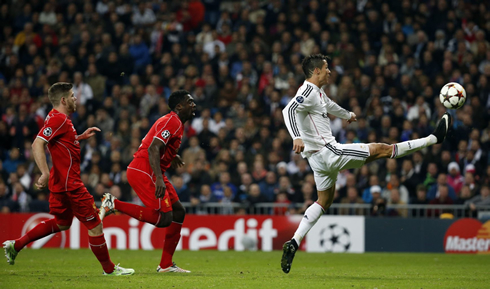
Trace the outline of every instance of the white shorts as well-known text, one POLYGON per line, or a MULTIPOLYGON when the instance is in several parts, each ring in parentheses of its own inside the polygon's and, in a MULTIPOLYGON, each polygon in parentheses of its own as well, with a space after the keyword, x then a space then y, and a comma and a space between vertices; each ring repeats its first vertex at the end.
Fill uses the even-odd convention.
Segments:
POLYGON ((346 169, 359 168, 365 164, 366 159, 370 156, 369 147, 368 145, 363 143, 349 144, 330 143, 319 151, 312 154, 308 157, 309 164, 313 171, 317 189, 319 191, 324 191, 335 185, 339 171, 346 169))

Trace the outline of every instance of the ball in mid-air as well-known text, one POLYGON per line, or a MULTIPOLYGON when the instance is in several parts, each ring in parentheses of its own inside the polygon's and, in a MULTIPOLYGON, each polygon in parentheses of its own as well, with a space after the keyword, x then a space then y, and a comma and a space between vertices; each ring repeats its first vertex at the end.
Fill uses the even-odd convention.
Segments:
POLYGON ((466 94, 465 90, 461 84, 455 82, 451 82, 444 85, 441 90, 439 97, 441 102, 446 108, 451 109, 457 109, 461 108, 464 104, 466 100, 466 94))

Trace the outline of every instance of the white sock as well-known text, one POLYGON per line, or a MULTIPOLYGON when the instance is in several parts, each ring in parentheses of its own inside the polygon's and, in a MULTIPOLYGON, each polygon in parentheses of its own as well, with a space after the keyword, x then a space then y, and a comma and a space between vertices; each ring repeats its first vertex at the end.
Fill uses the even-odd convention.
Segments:
POLYGON ((309 231, 316 223, 320 217, 324 214, 324 210, 322 206, 315 202, 306 210, 304 216, 297 229, 293 237, 298 245, 298 247, 302 240, 309 231))
POLYGON ((433 135, 432 134, 428 136, 427 137, 413 140, 411 140, 399 143, 393 145, 393 149, 392 156, 389 158, 399 158, 410 154, 414 152, 422 149, 426 147, 437 143, 437 138, 433 135))

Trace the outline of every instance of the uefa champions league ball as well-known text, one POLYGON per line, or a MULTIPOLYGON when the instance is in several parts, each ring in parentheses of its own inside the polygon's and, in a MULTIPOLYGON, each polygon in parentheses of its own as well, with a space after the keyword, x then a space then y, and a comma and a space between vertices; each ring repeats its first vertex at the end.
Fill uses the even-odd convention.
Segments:
POLYGON ((444 85, 441 90, 439 95, 440 101, 446 108, 451 109, 457 109, 461 108, 464 104, 466 100, 466 93, 464 88, 459 83, 451 82, 444 85))

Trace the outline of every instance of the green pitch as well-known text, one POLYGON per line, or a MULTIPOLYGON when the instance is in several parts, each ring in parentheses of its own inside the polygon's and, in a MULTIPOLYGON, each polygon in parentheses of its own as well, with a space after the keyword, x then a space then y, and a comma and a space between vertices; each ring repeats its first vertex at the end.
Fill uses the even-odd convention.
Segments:
POLYGON ((174 259, 180 267, 193 271, 189 274, 156 274, 156 268, 160 259, 160 251, 110 251, 112 260, 124 267, 134 268, 136 272, 134 276, 115 277, 103 276, 101 267, 89 250, 47 249, 36 250, 26 249, 18 255, 15 266, 9 266, 3 258, 0 267, 0 288, 142 288, 312 288, 490 288, 490 255, 404 254, 380 253, 352 254, 317 254, 301 252, 297 253, 290 274, 284 274, 280 268, 280 259, 282 252, 250 252, 184 251, 177 252, 174 259))

